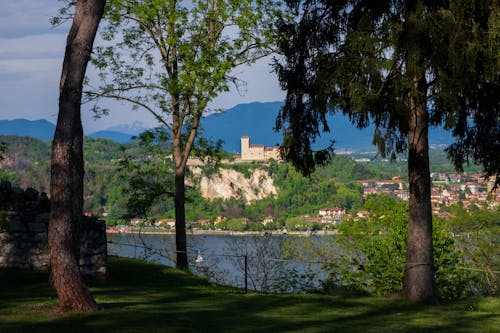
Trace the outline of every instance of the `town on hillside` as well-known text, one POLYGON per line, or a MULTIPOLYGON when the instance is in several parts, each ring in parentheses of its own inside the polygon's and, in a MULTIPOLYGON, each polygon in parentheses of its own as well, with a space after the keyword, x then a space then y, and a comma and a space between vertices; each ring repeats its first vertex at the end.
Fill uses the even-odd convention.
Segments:
MULTIPOLYGON (((461 203, 466 209, 472 205, 494 207, 500 204, 500 197, 497 190, 492 192, 495 181, 494 179, 485 180, 482 174, 431 173, 432 186, 431 193, 431 199, 434 215, 441 217, 445 217, 446 213, 441 213, 441 207, 461 203)), ((372 194, 385 194, 394 196, 404 201, 408 201, 408 183, 397 176, 396 178, 388 180, 379 180, 369 179, 360 181, 364 190, 363 194, 365 198, 372 194)))

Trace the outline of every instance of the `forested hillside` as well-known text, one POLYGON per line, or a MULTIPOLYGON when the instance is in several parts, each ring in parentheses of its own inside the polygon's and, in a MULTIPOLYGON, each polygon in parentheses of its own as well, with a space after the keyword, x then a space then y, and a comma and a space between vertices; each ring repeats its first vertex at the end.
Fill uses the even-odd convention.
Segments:
POLYGON ((0 142, 5 143, 6 151, 3 159, 0 163, 0 177, 6 179, 23 188, 32 187, 42 192, 48 192, 50 180, 50 165, 51 147, 50 142, 38 140, 31 137, 11 136, 0 136, 0 142))
MULTIPOLYGON (((188 220, 213 219, 220 215, 232 218, 246 218, 258 221, 270 216, 281 222, 290 217, 307 214, 316 215, 319 208, 340 206, 353 211, 361 209, 363 204, 362 188, 358 181, 364 179, 389 179, 395 176, 406 177, 405 161, 391 163, 377 159, 369 163, 357 163, 350 156, 336 155, 330 164, 316 170, 310 178, 303 177, 288 163, 229 163, 220 165, 220 168, 232 169, 248 179, 256 169, 265 171, 272 179, 278 193, 249 203, 236 191, 233 197, 225 200, 220 198, 211 200, 203 198, 197 186, 199 179, 193 178, 194 188, 190 188, 186 205, 188 220)), ((162 153, 156 157, 149 154, 138 140, 124 145, 105 139, 95 139, 86 137, 84 142, 85 168, 85 210, 100 216, 107 215, 106 219, 111 223, 123 223, 125 218, 147 215, 154 218, 174 217, 173 200, 167 195, 156 198, 146 198, 155 194, 148 191, 148 187, 158 191, 161 187, 168 189, 168 166, 164 161, 169 152, 162 146, 162 153), (139 209, 129 202, 132 195, 144 197, 140 200, 149 200, 153 203, 147 210, 139 209)), ((44 192, 49 192, 50 156, 51 145, 49 141, 42 141, 28 137, 8 136, 0 136, 0 142, 6 143, 6 154, 0 164, 0 178, 11 181, 15 185, 24 188, 31 187, 44 192)), ((434 151, 431 155, 435 171, 453 171, 442 151, 434 151)), ((221 169, 206 166, 201 174, 210 177, 219 173, 221 169)))

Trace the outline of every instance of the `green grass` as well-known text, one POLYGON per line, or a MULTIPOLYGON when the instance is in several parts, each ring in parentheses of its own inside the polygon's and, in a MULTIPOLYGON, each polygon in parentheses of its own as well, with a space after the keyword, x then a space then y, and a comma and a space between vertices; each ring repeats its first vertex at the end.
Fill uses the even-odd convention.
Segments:
POLYGON ((90 281, 91 290, 102 309, 94 314, 60 313, 56 309, 57 299, 54 292, 48 286, 46 273, 12 270, 0 270, 0 332, 69 332, 73 333, 82 332, 286 332, 495 332, 500 332, 500 302, 498 298, 471 299, 454 303, 435 306, 411 304, 398 298, 363 297, 351 298, 311 294, 310 295, 245 293, 238 289, 214 286, 189 274, 158 265, 130 259, 110 258, 110 278, 106 281, 90 281))

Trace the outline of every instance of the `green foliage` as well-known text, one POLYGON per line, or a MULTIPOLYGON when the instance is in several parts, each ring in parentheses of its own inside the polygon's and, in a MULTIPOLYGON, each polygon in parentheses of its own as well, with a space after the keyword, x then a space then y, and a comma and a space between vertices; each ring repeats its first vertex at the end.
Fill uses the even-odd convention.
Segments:
POLYGON ((472 288, 475 293, 485 295, 498 295, 500 291, 498 286, 500 274, 500 250, 498 246, 500 242, 500 207, 488 208, 477 208, 466 210, 463 206, 455 205, 448 208, 451 217, 447 219, 438 221, 438 223, 445 225, 447 229, 452 231, 456 240, 456 244, 460 251, 461 255, 459 262, 468 274, 471 280, 475 281, 472 288))
POLYGON ((335 156, 330 164, 318 169, 312 174, 310 178, 305 177, 294 169, 290 164, 280 164, 272 169, 273 177, 275 183, 279 189, 276 204, 280 211, 287 211, 290 215, 311 214, 317 215, 319 209, 329 206, 340 206, 344 208, 349 209, 361 204, 362 200, 362 186, 358 183, 352 180, 348 180, 351 171, 344 171, 343 165, 351 163, 355 165, 353 161, 346 157, 339 156, 335 156))
POLYGON ((7 146, 5 142, 0 142, 0 163, 3 160, 7 150, 7 146))
POLYGON ((42 192, 48 192, 50 180, 50 166, 51 146, 51 142, 44 142, 30 137, 8 136, 1 136, 0 141, 4 142, 6 150, 4 156, 8 160, 8 164, 4 165, 0 170, 0 179, 6 180, 22 188, 33 187, 42 192))
MULTIPOLYGON (((428 126, 442 126, 452 132, 456 142, 446 150, 458 171, 470 160, 480 163, 488 176, 495 176, 496 185, 500 184, 500 103, 499 20, 500 5, 498 1, 454 1, 371 1, 345 2, 293 0, 286 3, 295 11, 293 18, 285 17, 280 20, 278 45, 283 61, 276 61, 276 69, 281 85, 287 92, 285 103, 278 116, 276 129, 283 131, 283 149, 286 159, 307 176, 327 159, 324 151, 320 154, 312 150, 312 145, 322 131, 328 131, 326 113, 342 112, 349 115, 352 122, 359 128, 375 125, 373 141, 382 157, 396 158, 397 153, 408 151, 408 166, 411 193, 410 199, 409 242, 415 254, 430 258, 433 254, 430 247, 432 232, 428 159, 428 126), (416 225, 426 225, 425 229, 416 225)), ((426 279, 407 278, 405 289, 407 297, 420 300, 435 298, 431 270, 425 270, 426 279)), ((421 277, 408 270, 406 276, 421 277)))
MULTIPOLYGON (((107 23, 102 34, 105 44, 96 48, 92 61, 99 72, 100 86, 94 91, 87 91, 87 97, 92 100, 107 98, 129 101, 133 108, 142 109, 152 114, 160 124, 170 129, 174 142, 187 157, 190 153, 193 142, 198 133, 200 119, 209 109, 208 104, 222 92, 228 91, 230 84, 237 84, 238 80, 230 73, 239 65, 252 63, 270 52, 269 47, 270 35, 274 30, 270 29, 270 15, 274 12, 275 2, 256 0, 232 1, 193 1, 188 4, 173 0, 159 1, 136 0, 132 1, 107 1, 106 12, 107 23)), ((96 104, 94 110, 98 114, 110 112, 96 104)))
MULTIPOLYGON (((362 186, 356 182, 347 180, 350 176, 352 170, 356 170, 356 163, 346 156, 335 156, 331 165, 327 165, 323 168, 318 168, 311 178, 304 177, 289 164, 272 162, 268 163, 253 163, 229 164, 223 166, 243 173, 249 178, 255 169, 267 169, 269 176, 273 178, 274 183, 278 188, 278 195, 247 203, 240 199, 232 198, 228 200, 216 199, 209 203, 204 203, 205 209, 205 216, 215 217, 219 215, 230 217, 246 217, 255 222, 263 221, 267 217, 273 217, 276 221, 262 227, 267 230, 281 229, 287 220, 293 221, 294 216, 309 214, 313 216, 318 215, 318 210, 327 206, 341 206, 348 209, 356 207, 360 209, 362 202, 362 186)), ((323 226, 302 221, 295 223, 290 221, 294 226, 286 226, 291 230, 302 230, 319 229, 323 226), (304 227, 294 227, 303 223, 304 227)), ((260 230, 261 226, 257 224, 253 226, 260 230)))
POLYGON ((248 163, 239 163, 235 164, 225 165, 225 167, 229 168, 243 174, 245 178, 249 179, 254 170, 264 168, 266 167, 265 164, 257 162, 252 162, 248 163))
POLYGON ((135 159, 125 158, 120 161, 119 171, 122 176, 122 181, 126 184, 125 191, 127 195, 126 207, 128 216, 143 217, 148 217, 151 209, 156 203, 161 202, 171 201, 173 197, 173 166, 171 160, 167 159, 163 146, 169 138, 168 134, 163 128, 157 128, 140 134, 140 143, 146 154, 142 159, 135 159))
POLYGON ((12 159, 16 158, 17 159, 37 161, 50 159, 51 153, 51 142, 44 142, 40 140, 26 136, 12 136, 9 135, 5 136, 0 136, 0 140, 4 143, 4 155, 12 159))
MULTIPOLYGON (((272 216, 281 221, 264 226, 267 230, 276 228, 280 229, 288 217, 307 214, 316 215, 319 208, 330 206, 340 206, 356 210, 360 209, 363 203, 361 185, 351 179, 359 171, 368 178, 388 178, 397 173, 398 163, 374 162, 367 164, 356 163, 348 156, 336 155, 329 164, 317 169, 310 179, 303 177, 288 164, 275 162, 257 163, 227 164, 223 166, 244 173, 248 178, 255 169, 265 169, 278 188, 278 195, 249 203, 234 199, 224 201, 219 199, 209 202, 201 197, 199 191, 194 188, 189 188, 186 216, 189 221, 195 221, 200 218, 214 218, 218 216, 236 213, 237 217, 245 216, 254 221, 261 221, 268 216, 272 216)), ((85 210, 100 216, 106 212, 113 212, 113 222, 107 217, 108 223, 124 223, 124 216, 136 215, 126 211, 128 177, 122 165, 125 161, 140 164, 148 160, 147 156, 151 155, 139 138, 128 144, 122 145, 106 139, 94 139, 86 137, 84 142, 86 171, 85 178, 85 210)), ((35 139, 15 137, 1 137, 3 141, 10 147, 8 156, 13 162, 12 166, 0 168, 0 178, 25 188, 31 186, 39 190, 48 190, 50 159, 50 144, 35 139)), ((155 218, 174 217, 172 200, 158 200, 151 205, 148 215, 155 218)), ((438 166, 447 162, 444 152, 436 152, 430 155, 437 158, 430 161, 438 166)), ((219 166, 215 162, 202 168, 202 174, 208 176, 216 173, 219 166)), ((150 142, 158 145, 165 156, 169 155, 171 146, 168 142, 150 142)), ((149 135, 154 133, 162 129, 154 129, 149 135)), ((151 153, 158 156, 159 152, 151 153)))
POLYGON ((402 280, 406 258, 406 240, 407 234, 406 227, 407 219, 407 204, 385 196, 381 196, 379 201, 377 197, 371 197, 365 204, 365 209, 370 210, 372 217, 366 220, 355 221, 347 221, 340 224, 339 229, 339 235, 334 239, 339 248, 339 252, 343 254, 328 269, 331 273, 326 287, 345 288, 349 290, 356 290, 376 295, 385 295, 402 290, 402 280))
POLYGON ((124 146, 118 143, 108 139, 102 138, 96 138, 86 137, 84 141, 84 156, 86 163, 94 163, 106 161, 110 161, 121 157, 124 146))
POLYGON ((331 158, 329 163, 316 170, 313 174, 313 178, 326 179, 334 178, 345 182, 349 182, 366 179, 375 179, 380 177, 380 172, 372 168, 366 164, 356 163, 350 156, 340 155, 336 155, 331 158))
POLYGON ((18 178, 18 174, 15 172, 0 167, 0 182, 5 181, 7 181, 11 183, 15 183, 16 182, 18 178))
MULTIPOLYGON (((365 204, 364 208, 370 211, 370 217, 359 221, 345 221, 339 225, 339 235, 333 238, 335 250, 339 253, 332 258, 326 268, 330 272, 329 277, 325 284, 325 289, 335 292, 342 290, 356 291, 376 295, 386 295, 401 291, 406 258, 407 215, 407 204, 385 196, 371 196, 365 204)), ((461 241, 453 237, 450 228, 439 221, 434 221, 433 230, 434 261, 436 282, 440 298, 446 300, 460 298, 483 292, 478 291, 479 284, 475 272, 466 269, 476 266, 469 256, 462 248, 461 241)), ((489 246, 481 245, 482 251, 492 246, 491 242, 489 246)), ((490 288, 490 292, 496 289, 490 288)))
POLYGON ((292 231, 307 231, 309 228, 309 224, 304 218, 300 217, 291 217, 286 220, 285 225, 286 229, 292 231))
MULTIPOLYGON (((178 182, 184 182, 188 158, 191 154, 200 126, 200 120, 209 110, 209 104, 221 93, 229 90, 230 84, 239 82, 231 74, 237 66, 252 63, 271 52, 269 48, 271 29, 269 16, 274 10, 274 2, 255 0, 228 1, 220 0, 209 1, 197 0, 186 3, 175 0, 137 0, 125 1, 111 0, 106 3, 107 24, 102 34, 105 45, 96 48, 92 61, 99 73, 100 87, 86 93, 87 100, 106 98, 124 101, 131 104, 133 109, 141 109, 151 114, 159 123, 170 131, 175 169, 175 203, 178 265, 188 269, 185 229, 185 190, 178 182)), ((96 104, 94 110, 98 116, 109 111, 96 104)))
POLYGON ((246 231, 247 229, 247 222, 246 218, 231 218, 224 221, 222 221, 216 226, 219 228, 223 230, 242 231, 246 231))
POLYGON ((282 86, 287 92, 285 104, 277 120, 277 128, 284 130, 284 143, 287 159, 308 175, 313 169, 318 156, 310 147, 322 130, 328 131, 325 114, 329 112, 343 112, 349 114, 352 122, 362 129, 373 123, 376 128, 373 140, 382 156, 395 157, 396 153, 406 150, 411 110, 410 95, 423 96, 430 123, 451 130, 457 141, 447 150, 455 165, 459 170, 470 160, 482 164, 487 175, 498 175, 500 164, 497 154, 500 134, 499 103, 500 76, 498 56, 500 50, 499 27, 500 6, 494 1, 452 1, 436 3, 423 1, 334 3, 329 1, 292 0, 287 2, 294 15, 287 12, 279 21, 278 45, 283 60, 276 63, 276 70, 282 86))
POLYGON ((6 196, 5 192, 0 192, 0 232, 3 232, 7 230, 7 211, 9 204, 10 198, 6 196))

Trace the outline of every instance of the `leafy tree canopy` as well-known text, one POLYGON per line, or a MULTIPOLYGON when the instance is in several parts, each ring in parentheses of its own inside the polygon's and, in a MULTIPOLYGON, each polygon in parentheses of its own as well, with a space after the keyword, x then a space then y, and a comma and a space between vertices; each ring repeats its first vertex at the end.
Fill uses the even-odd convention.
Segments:
POLYGON ((373 141, 383 155, 391 156, 406 149, 410 110, 409 93, 415 89, 414 83, 415 73, 425 73, 425 83, 418 93, 426 96, 430 125, 443 126, 453 132, 457 142, 448 148, 448 153, 457 168, 461 169, 469 160, 482 164, 486 175, 500 175, 500 160, 497 153, 500 148, 500 101, 498 95, 500 88, 500 26, 500 7, 496 1, 339 1, 288 0, 288 4, 295 12, 293 19, 283 18, 279 26, 279 46, 286 62, 276 62, 276 70, 283 88, 287 91, 286 103, 277 121, 277 127, 285 129, 284 144, 287 158, 293 161, 299 169, 306 173, 313 169, 315 164, 323 162, 329 155, 312 152, 311 144, 322 129, 328 131, 325 114, 338 109, 347 114, 361 128, 373 122, 376 126, 373 141), (415 17, 406 17, 409 7, 415 13, 415 17))

